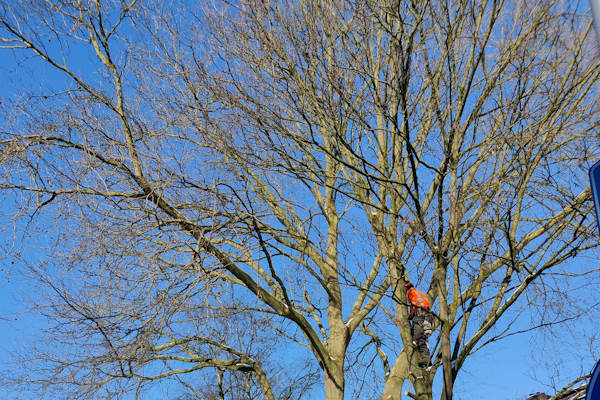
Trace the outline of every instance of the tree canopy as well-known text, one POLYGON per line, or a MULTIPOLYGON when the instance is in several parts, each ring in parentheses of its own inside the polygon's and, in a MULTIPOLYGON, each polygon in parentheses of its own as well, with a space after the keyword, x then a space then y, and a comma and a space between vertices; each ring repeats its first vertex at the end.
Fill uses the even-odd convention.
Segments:
POLYGON ((17 227, 16 244, 44 235, 41 261, 31 262, 21 253, 21 263, 46 289, 39 309, 55 323, 45 334, 51 342, 27 352, 29 369, 10 381, 44 393, 68 393, 71 398, 122 398, 143 395, 159 382, 168 382, 186 398, 300 398, 323 392, 328 400, 347 398, 401 399, 405 382, 411 382, 411 398, 432 399, 433 377, 441 376, 440 398, 451 400, 456 379, 472 354, 519 332, 518 319, 529 314, 533 327, 575 321, 600 299, 580 284, 597 285, 597 235, 586 170, 600 154, 597 81, 600 71, 590 39, 591 22, 578 2, 506 0, 402 1, 228 1, 182 2, 107 0, 52 1, 33 0, 24 4, 0 1, 0 41, 4 53, 30 74, 17 93, 7 93, 2 100, 0 183, 7 225, 17 227), (432 369, 419 368, 408 319, 405 279, 426 291, 433 304, 432 369))

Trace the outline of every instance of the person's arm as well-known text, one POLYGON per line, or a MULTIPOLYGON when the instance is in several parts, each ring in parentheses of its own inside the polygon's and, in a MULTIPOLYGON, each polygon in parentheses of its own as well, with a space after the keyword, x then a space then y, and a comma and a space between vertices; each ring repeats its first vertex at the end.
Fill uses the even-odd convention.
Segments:
POLYGON ((411 298, 411 292, 412 288, 409 288, 409 289, 406 294, 408 306, 409 306, 409 312, 408 319, 411 320, 413 319, 415 313, 415 309, 413 306, 413 302, 411 298))

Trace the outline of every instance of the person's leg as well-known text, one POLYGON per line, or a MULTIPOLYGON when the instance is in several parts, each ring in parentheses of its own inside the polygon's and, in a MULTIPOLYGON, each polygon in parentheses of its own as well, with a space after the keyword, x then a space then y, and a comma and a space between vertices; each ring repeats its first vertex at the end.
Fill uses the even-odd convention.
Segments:
POLYGON ((425 316, 423 323, 423 327, 425 338, 426 336, 426 342, 432 333, 433 316, 431 313, 427 313, 425 316))
MULTIPOLYGON (((425 366, 429 363, 430 357, 428 345, 427 340, 428 336, 426 336, 425 329, 425 317, 422 313, 421 315, 417 314, 413 319, 412 329, 413 333, 413 339, 415 343, 420 356, 420 360, 419 364, 421 367, 425 366)), ((431 327, 429 323, 429 330, 431 330, 431 327)))
POLYGON ((429 365, 431 364, 431 356, 429 348, 429 338, 432 333, 433 315, 429 313, 426 313, 423 319, 422 326, 423 331, 423 335, 422 348, 419 349, 425 362, 429 365))

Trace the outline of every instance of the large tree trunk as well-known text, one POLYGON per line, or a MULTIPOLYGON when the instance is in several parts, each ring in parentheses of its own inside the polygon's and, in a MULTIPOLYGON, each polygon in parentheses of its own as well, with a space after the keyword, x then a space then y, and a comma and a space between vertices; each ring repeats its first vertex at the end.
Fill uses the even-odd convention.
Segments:
POLYGON ((432 383, 426 371, 420 371, 417 376, 413 383, 415 391, 415 395, 417 400, 432 400, 432 383))
MULTIPOLYGON (((342 382, 338 382, 327 373, 325 375, 325 396, 326 400, 344 400, 344 383, 342 378, 342 382)), ((342 371, 336 371, 335 375, 344 377, 342 371)))
POLYGON ((331 310, 329 320, 331 328, 330 333, 330 340, 328 348, 330 359, 329 367, 325 370, 325 391, 327 400, 342 400, 344 397, 344 389, 345 383, 343 370, 345 355, 349 338, 347 328, 344 324, 341 318, 341 313, 337 310, 331 310))
POLYGON ((381 399, 382 400, 400 400, 402 397, 402 388, 408 374, 408 360, 405 352, 403 351, 398 357, 391 370, 390 374, 387 379, 381 399))
POLYGON ((407 379, 411 382, 408 389, 407 398, 415 398, 419 400, 432 400, 432 386, 431 375, 425 371, 415 366, 411 367, 406 353, 404 350, 398 357, 386 381, 381 400, 401 400, 403 393, 403 386, 407 379))

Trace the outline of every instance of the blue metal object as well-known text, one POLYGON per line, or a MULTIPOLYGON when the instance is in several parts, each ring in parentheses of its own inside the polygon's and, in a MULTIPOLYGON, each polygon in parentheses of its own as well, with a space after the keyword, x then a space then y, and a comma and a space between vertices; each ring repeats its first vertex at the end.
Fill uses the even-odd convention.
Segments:
POLYGON ((596 218, 598 224, 599 232, 600 234, 600 161, 598 161, 590 168, 589 172, 589 176, 591 184, 591 190, 594 203, 595 206, 596 218))
MULTIPOLYGON (((586 395, 585 400, 600 400, 600 360, 595 366, 590 379, 588 386, 586 390, 586 395)), ((596 164, 596 166, 600 164, 600 162, 596 164)))
POLYGON ((590 0, 592 15, 594 21, 594 25, 598 38, 599 42, 600 40, 600 0, 590 0))

